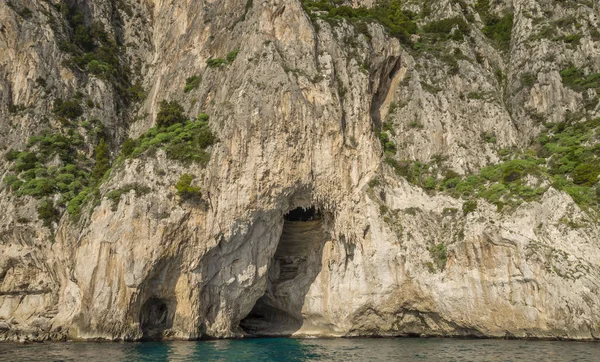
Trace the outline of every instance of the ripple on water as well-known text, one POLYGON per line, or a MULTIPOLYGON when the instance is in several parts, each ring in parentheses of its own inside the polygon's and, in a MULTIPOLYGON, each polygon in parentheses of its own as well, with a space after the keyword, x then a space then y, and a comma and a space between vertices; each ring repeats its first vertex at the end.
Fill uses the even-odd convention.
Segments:
POLYGON ((492 362, 507 361, 600 361, 600 343, 587 342, 489 340, 445 339, 298 339, 269 338, 263 339, 229 340, 189 342, 100 343, 80 342, 25 344, 0 344, 0 361, 83 361, 87 362, 138 361, 274 361, 320 361, 343 362, 366 361, 488 361, 492 362))

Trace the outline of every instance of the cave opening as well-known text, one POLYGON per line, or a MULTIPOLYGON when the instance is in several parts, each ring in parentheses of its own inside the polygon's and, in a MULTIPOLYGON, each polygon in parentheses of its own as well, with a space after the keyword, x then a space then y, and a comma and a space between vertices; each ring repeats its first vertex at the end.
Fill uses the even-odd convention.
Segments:
POLYGON ((151 340, 161 339, 165 330, 166 330, 172 327, 172 313, 170 313, 170 309, 167 301, 159 298, 149 298, 143 305, 140 312, 140 324, 143 335, 142 339, 151 340))
POLYGON ((323 220, 323 216, 319 209, 312 207, 306 208, 298 207, 284 215, 282 233, 274 255, 269 265, 267 286, 263 296, 258 299, 250 313, 240 322, 240 326, 246 336, 289 336, 301 328, 303 323, 302 309, 306 295, 311 285, 315 280, 321 269, 321 261, 323 246, 327 238, 323 220))

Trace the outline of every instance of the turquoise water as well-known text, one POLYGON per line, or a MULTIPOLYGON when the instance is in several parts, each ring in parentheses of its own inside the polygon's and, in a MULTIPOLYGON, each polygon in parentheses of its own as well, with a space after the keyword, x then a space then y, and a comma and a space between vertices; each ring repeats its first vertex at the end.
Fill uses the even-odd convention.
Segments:
POLYGON ((83 361, 87 362, 138 361, 330 361, 350 362, 363 361, 516 361, 600 361, 600 343, 587 342, 530 341, 443 339, 289 339, 272 338, 266 339, 228 340, 189 342, 100 343, 79 342, 22 344, 0 344, 0 361, 83 361))

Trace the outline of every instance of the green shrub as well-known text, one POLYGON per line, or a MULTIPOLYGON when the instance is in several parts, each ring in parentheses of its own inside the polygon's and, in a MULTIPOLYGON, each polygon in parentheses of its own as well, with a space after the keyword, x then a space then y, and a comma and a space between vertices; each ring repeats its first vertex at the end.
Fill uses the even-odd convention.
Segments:
POLYGON ((67 210, 69 214, 73 216, 77 216, 80 214, 81 208, 81 207, 86 200, 88 196, 89 190, 85 189, 80 192, 73 198, 67 202, 67 210))
POLYGON ((523 175, 523 169, 517 165, 516 165, 511 164, 501 168, 502 176, 502 180, 504 183, 508 183, 516 181, 520 179, 523 175))
POLYGON ((490 6, 490 0, 477 0, 474 6, 475 10, 478 12, 483 16, 487 16, 489 14, 490 6))
POLYGON ((165 149, 167 157, 171 159, 186 163, 191 162, 202 164, 206 164, 211 156, 204 150, 208 147, 214 144, 217 140, 215 136, 211 131, 208 125, 208 115, 203 113, 199 115, 197 121, 188 120, 183 118, 182 111, 177 111, 177 117, 166 117, 169 121, 163 121, 155 127, 150 129, 138 139, 133 141, 127 141, 122 152, 123 157, 137 157, 158 147, 165 149), (174 121, 173 118, 179 122, 164 126, 174 121))
POLYGON ((201 77, 196 75, 194 76, 192 76, 186 79, 186 83, 184 87, 184 92, 187 93, 194 89, 195 89, 199 86, 201 81, 201 77))
POLYGON ((201 113, 197 116, 197 120, 200 122, 208 122, 209 120, 209 115, 205 113, 201 113))
POLYGON ((469 92, 467 96, 468 99, 475 99, 480 100, 478 99, 483 99, 483 94, 479 92, 469 92))
POLYGON ((60 98, 56 98, 54 102, 53 111, 57 116, 64 118, 73 120, 82 115, 83 113, 83 109, 80 104, 78 99, 77 101, 76 99, 64 101, 60 98))
POLYGON ((105 139, 101 139, 95 150, 95 163, 92 172, 91 176, 93 180, 100 180, 104 175, 110 168, 109 153, 108 147, 104 140, 105 139))
POLYGON ((112 201, 111 210, 116 211, 122 195, 126 194, 133 190, 135 193, 136 197, 140 197, 149 193, 152 190, 148 187, 139 183, 131 183, 133 184, 128 184, 118 189, 109 191, 106 195, 106 198, 112 201))
POLYGON ((6 0, 6 5, 13 10, 20 16, 24 19, 29 19, 32 17, 33 13, 30 9, 23 5, 17 6, 10 0, 6 0))
MULTIPOLYGON (((79 196, 85 189, 96 189, 98 180, 92 180, 90 176, 93 164, 83 156, 82 150, 87 151, 87 146, 83 141, 83 136, 76 132, 73 126, 67 126, 64 130, 65 134, 47 132, 37 136, 30 137, 26 145, 26 150, 20 152, 12 150, 8 158, 14 163, 11 169, 14 173, 8 180, 11 184, 10 189, 18 196, 32 196, 39 199, 43 198, 54 199, 53 207, 60 216, 64 207, 73 215, 78 214, 80 206, 86 199, 79 196)), ((96 150, 96 157, 102 162, 98 162, 94 175, 102 174, 101 169, 105 172, 109 166, 108 161, 108 150, 105 144, 96 150)), ((87 134, 87 138, 91 141, 103 132, 101 127, 97 126, 87 134)), ((46 204, 45 212, 49 210, 46 204)), ((89 120, 94 123, 99 121, 89 120)))
POLYGON ((28 195, 36 197, 41 197, 48 196, 54 193, 56 184, 54 179, 43 178, 34 178, 26 182, 21 186, 17 192, 17 196, 23 196, 28 195))
POLYGON ((396 147, 396 146, 393 142, 389 141, 384 144, 384 152, 388 153, 395 154, 397 150, 396 147))
POLYGON ((369 181, 368 184, 369 188, 374 188, 381 185, 381 180, 377 177, 375 177, 369 181))
POLYGON ((584 78, 584 74, 582 70, 574 66, 570 67, 562 70, 560 73, 561 76, 564 84, 569 86, 574 84, 578 81, 584 78))
POLYGON ((492 16, 489 16, 486 21, 486 24, 482 30, 485 35, 491 39, 495 40, 503 49, 508 49, 510 44, 513 24, 513 14, 509 13, 500 18, 492 16))
POLYGON ((393 101, 389 103, 388 114, 394 114, 398 107, 398 104, 395 102, 393 101))
POLYGON ((447 252, 446 247, 443 243, 439 243, 429 248, 429 252, 434 264, 440 271, 444 270, 447 262, 447 252))
POLYGON ((312 18, 320 17, 331 22, 341 19, 346 19, 357 27, 362 27, 361 32, 368 36, 368 32, 363 22, 376 21, 382 25, 389 31, 390 35, 398 38, 404 42, 411 44, 410 35, 417 33, 418 29, 416 22, 417 15, 409 11, 403 9, 403 2, 400 0, 393 0, 379 1, 372 8, 360 7, 355 8, 344 5, 340 6, 340 2, 336 0, 331 0, 305 1, 302 2, 305 9, 310 13, 312 18), (325 12, 325 14, 318 14, 319 10, 325 12))
POLYGON ((468 26, 466 22, 460 17, 456 17, 452 18, 448 18, 437 21, 431 22, 423 27, 423 31, 431 33, 450 33, 454 28, 458 28, 459 30, 464 32, 468 31, 468 26))
POLYGON ((177 193, 183 200, 187 200, 200 199, 201 195, 200 188, 195 186, 190 185, 195 177, 192 175, 186 173, 186 174, 181 175, 175 187, 177 191, 177 193))
POLYGON ((135 101, 139 102, 145 99, 147 95, 146 91, 144 89, 141 84, 137 83, 136 84, 129 86, 126 90, 127 97, 132 100, 135 101))
POLYGON ((121 46, 105 31, 104 26, 99 20, 91 23, 86 22, 81 8, 86 5, 72 1, 69 5, 62 1, 58 7, 70 28, 63 32, 67 37, 58 41, 59 49, 70 54, 72 58, 66 62, 73 67, 87 72, 110 82, 117 93, 122 97, 118 98, 126 104, 132 100, 139 100, 141 94, 138 89, 132 90, 130 80, 131 68, 120 59, 125 58, 125 47, 121 46))
POLYGON ((211 68, 219 68, 227 64, 227 60, 222 58, 208 58, 206 62, 207 66, 211 68))
POLYGON ((574 168, 573 173, 573 181, 576 185, 591 186, 598 181, 598 175, 600 174, 600 170, 597 164, 585 163, 587 164, 581 164, 574 168))
POLYGON ((481 136, 486 143, 496 143, 497 139, 496 134, 493 132, 487 131, 489 132, 483 132, 481 136))
POLYGON ((537 76, 534 74, 530 72, 526 72, 522 74, 521 79, 522 84, 526 87, 530 87, 534 85, 537 79, 537 76))
POLYGON ((382 144, 384 144, 389 141, 389 135, 385 132, 380 132, 379 135, 379 139, 382 144))
POLYGON ((442 187, 445 189, 452 189, 456 188, 461 181, 462 180, 458 177, 452 177, 454 178, 449 178, 444 180, 442 184, 442 187))
POLYGON ((232 51, 227 54, 225 59, 221 58, 211 58, 207 59, 206 63, 208 67, 213 68, 220 68, 235 61, 236 58, 239 52, 239 48, 236 48, 236 49, 232 51))
POLYGON ((457 41, 463 40, 465 34, 469 32, 469 27, 467 23, 460 17, 454 17, 432 22, 424 26, 423 30, 427 33, 432 33, 437 34, 438 39, 441 37, 450 38, 457 41), (453 34, 450 35, 453 29, 455 29, 453 34))
POLYGON ((19 151, 12 149, 5 154, 5 160, 11 162, 11 161, 15 161, 18 157, 20 153, 19 151))
POLYGON ((421 122, 417 121, 419 120, 409 121, 408 126, 409 128, 418 129, 423 129, 424 127, 424 126, 421 122))
POLYGON ((187 117, 184 113, 184 109, 178 102, 174 101, 169 101, 163 100, 159 105, 159 112, 157 113, 156 122, 157 126, 162 127, 168 127, 175 124, 182 123, 186 121, 187 117))
POLYGON ((121 149, 121 154, 126 157, 130 156, 133 152, 136 146, 136 142, 133 140, 129 138, 124 141, 124 142, 121 149))
POLYGON ((579 45, 582 37, 583 36, 579 34, 576 34, 572 35, 568 35, 563 37, 563 42, 567 43, 568 44, 579 45))
POLYGON ((477 208, 477 201, 475 200, 469 200, 464 203, 462 208, 464 216, 470 213, 475 211, 477 208))
MULTIPOLYGON (((392 123, 390 122, 383 122, 382 126, 382 130, 385 132, 387 132, 390 134, 394 135, 396 134, 392 123)), ((390 106, 390 109, 393 107, 391 106, 395 104, 393 101, 390 106)))
POLYGON ((412 177, 412 173, 410 171, 409 165, 411 165, 406 161, 400 162, 391 157, 386 157, 384 161, 394 169, 397 175, 407 178, 408 178, 410 174, 412 177))
POLYGON ((232 63, 236 58, 239 52, 239 48, 236 48, 236 49, 230 52, 226 55, 226 59, 228 63, 232 63))
POLYGON ((435 178, 431 176, 428 176, 425 180, 425 182, 423 186, 423 188, 427 190, 431 190, 435 189, 437 184, 435 178))
POLYGON ((500 203, 503 199, 506 196, 511 192, 504 184, 500 183, 495 183, 487 189, 481 192, 480 196, 485 199, 489 202, 496 205, 500 203))
POLYGON ((32 169, 37 165, 38 161, 38 156, 33 152, 20 152, 17 157, 16 162, 14 166, 14 170, 18 172, 26 171, 32 169))
POLYGON ((17 176, 10 174, 3 179, 3 183, 12 191, 16 191, 21 187, 23 183, 17 176))
POLYGON ((38 213, 38 218, 43 221, 43 222, 46 227, 51 227, 52 223, 57 222, 60 218, 60 214, 56 208, 51 200, 45 199, 40 203, 37 209, 38 213))
POLYGON ((564 85, 576 91, 580 92, 584 91, 588 89, 595 89, 600 92, 600 73, 594 73, 586 76, 583 71, 579 68, 572 66, 565 69, 560 72, 564 85))

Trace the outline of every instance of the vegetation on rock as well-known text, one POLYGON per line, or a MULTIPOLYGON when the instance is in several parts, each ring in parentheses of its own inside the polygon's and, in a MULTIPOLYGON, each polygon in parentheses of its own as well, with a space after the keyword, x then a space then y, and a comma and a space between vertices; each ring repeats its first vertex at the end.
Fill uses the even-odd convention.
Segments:
POLYGON ((490 12, 490 0, 478 0, 475 5, 475 9, 479 14, 485 25, 482 30, 485 35, 496 42, 502 49, 508 49, 512 35, 513 21, 513 13, 508 13, 500 17, 495 15, 490 12))
POLYGON ((64 101, 60 98, 54 99, 53 113, 59 117, 65 118, 71 120, 73 120, 82 115, 83 115, 83 109, 80 104, 80 101, 76 98, 64 101))
POLYGON ((201 198, 201 193, 200 188, 196 186, 192 186, 192 182, 195 177, 192 175, 186 173, 181 175, 175 187, 179 196, 184 200, 188 200, 197 199, 201 198))
POLYGON ((120 200, 122 195, 129 193, 130 191, 134 191, 137 198, 149 193, 152 190, 147 186, 143 185, 139 183, 131 183, 133 184, 128 184, 121 188, 109 191, 106 195, 106 198, 112 201, 111 210, 116 211, 120 200))
POLYGON ((462 17, 452 17, 454 18, 449 18, 431 22, 423 27, 423 31, 430 34, 434 35, 433 39, 437 41, 437 40, 442 39, 452 39, 458 41, 463 41, 464 35, 468 34, 469 30, 469 26, 462 17))
MULTIPOLYGON (((99 181, 109 167, 108 148, 104 141, 104 130, 102 124, 93 119, 80 125, 73 121, 67 124, 65 128, 58 132, 46 131, 40 135, 31 137, 24 150, 10 150, 5 157, 12 165, 8 174, 4 179, 4 183, 18 196, 29 196, 45 200, 38 209, 39 217, 48 225, 57 220, 63 210, 67 208, 70 214, 77 215, 79 211, 79 206, 99 181), (90 151, 86 144, 97 142, 95 162, 91 162, 87 155, 90 151), (96 127, 90 127, 90 122, 94 123, 96 127)), ((77 107, 64 105, 74 103, 67 101, 55 103, 55 114, 60 117, 73 118, 79 113, 71 111, 77 107)))
POLYGON ((488 166, 473 174, 461 176, 440 166, 441 162, 426 163, 411 161, 399 161, 389 156, 384 159, 395 171, 398 175, 427 190, 443 192, 457 198, 464 198, 466 202, 463 210, 465 214, 475 210, 477 204, 468 204, 471 199, 482 198, 497 206, 500 211, 505 206, 517 206, 523 202, 538 200, 550 186, 569 194, 578 205, 585 209, 600 210, 600 188, 598 177, 600 173, 600 117, 593 120, 554 124, 548 123, 545 130, 540 134, 532 148, 523 152, 508 150, 502 152, 505 161, 488 166))
MULTIPOLYGON (((4 157, 11 163, 10 172, 5 176, 3 183, 18 196, 31 196, 38 199, 44 199, 38 210, 40 219, 48 226, 57 220, 65 209, 73 217, 78 217, 82 206, 91 200, 99 201, 99 186, 106 177, 111 168, 109 149, 102 124, 94 119, 79 123, 75 120, 79 115, 79 109, 75 101, 57 101, 55 105, 54 113, 68 123, 60 132, 47 131, 38 136, 31 137, 24 150, 9 150, 4 157), (95 144, 93 155, 94 163, 89 158, 89 144, 95 144)), ((120 160, 126 157, 138 157, 160 147, 165 149, 167 157, 180 162, 205 164, 211 158, 206 148, 215 143, 216 138, 208 126, 209 116, 203 113, 194 120, 188 119, 180 103, 163 101, 157 114, 157 126, 149 130, 137 140, 128 139, 123 143, 120 160)), ((134 190, 138 196, 150 190, 136 183, 108 193, 107 197, 116 205, 122 194, 134 190)), ((188 195, 195 190, 190 187, 188 195)))
POLYGON ((211 156, 205 149, 215 143, 217 139, 208 126, 208 115, 200 114, 196 120, 190 120, 183 112, 183 107, 174 101, 162 101, 157 116, 157 125, 149 130, 137 140, 129 140, 124 143, 122 153, 123 157, 138 157, 145 153, 151 154, 159 148, 164 149, 168 158, 185 163, 193 163, 206 164, 211 156))
POLYGON ((431 272, 434 272, 435 270, 434 265, 439 271, 443 271, 446 265, 447 259, 447 253, 446 246, 442 243, 430 247, 428 250, 433 261, 433 264, 429 265, 428 266, 431 272))
POLYGON ((90 24, 86 23, 83 11, 76 5, 62 1, 56 5, 56 9, 60 12, 66 21, 68 38, 59 42, 59 47, 62 51, 71 54, 70 65, 109 82, 125 102, 141 100, 145 97, 145 93, 140 84, 131 84, 131 70, 123 59, 124 55, 124 47, 117 39, 110 36, 101 22, 97 21, 90 24))
POLYGON ((24 19, 31 19, 33 15, 33 12, 27 7, 23 5, 16 6, 18 5, 14 4, 12 0, 6 0, 6 5, 17 13, 18 15, 24 19))
POLYGON ((93 180, 100 180, 104 175, 110 168, 109 153, 108 146, 103 138, 102 138, 95 149, 95 161, 94 166, 92 170, 91 176, 93 180))
POLYGON ((169 101, 163 100, 159 105, 159 111, 156 117, 156 123, 158 127, 168 127, 175 124, 179 124, 184 122, 187 118, 184 113, 184 109, 178 102, 174 101, 169 101))
POLYGON ((368 30, 365 25, 369 22, 377 22, 381 24, 389 31, 390 35, 398 38, 407 43, 411 43, 410 34, 417 34, 418 28, 416 22, 417 14, 403 9, 403 5, 401 1, 397 0, 392 0, 377 2, 376 5, 370 8, 362 7, 355 8, 344 5, 339 5, 340 2, 335 0, 328 0, 308 1, 304 0, 303 5, 312 18, 321 18, 328 21, 335 21, 341 19, 346 19, 356 25, 359 31, 369 37, 368 30))
POLYGON ((220 68, 226 65, 233 63, 237 57, 237 56, 239 52, 239 48, 237 48, 227 54, 225 58, 211 58, 207 59, 206 63, 208 67, 213 68, 220 68))
POLYGON ((584 74, 583 70, 574 66, 566 68, 560 72, 564 85, 576 91, 580 92, 584 91, 588 89, 595 89, 596 91, 600 91, 600 73, 595 73, 587 75, 584 74))
POLYGON ((184 87, 184 92, 187 93, 194 89, 196 89, 200 84, 202 78, 199 76, 196 75, 189 77, 186 79, 186 83, 184 87))

